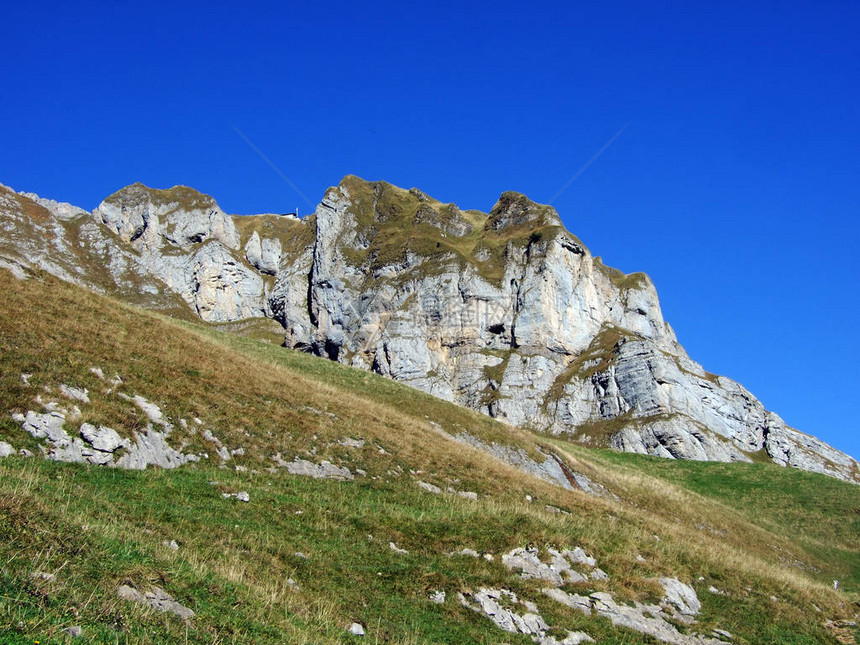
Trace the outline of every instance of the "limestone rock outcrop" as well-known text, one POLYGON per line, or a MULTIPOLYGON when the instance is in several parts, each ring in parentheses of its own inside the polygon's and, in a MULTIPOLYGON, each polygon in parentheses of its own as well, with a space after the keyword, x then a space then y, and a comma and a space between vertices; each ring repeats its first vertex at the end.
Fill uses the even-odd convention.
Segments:
POLYGON ((663 318, 655 286, 644 273, 624 274, 607 266, 563 226, 555 210, 516 193, 504 193, 488 214, 442 203, 421 192, 348 176, 326 193, 314 214, 303 219, 273 215, 228 216, 211 197, 181 186, 159 191, 136 183, 109 196, 93 212, 0 187, 0 264, 21 278, 38 270, 155 309, 190 312, 210 323, 270 317, 284 327, 284 345, 378 373, 516 425, 569 436, 584 443, 669 458, 734 461, 766 457, 779 464, 860 482, 860 464, 824 443, 789 427, 736 381, 709 373, 688 356, 663 318))
POLYGON ((298 312, 294 321, 282 316, 288 344, 350 365, 370 369, 440 397, 515 424, 556 434, 566 433, 583 442, 669 458, 747 462, 760 453, 779 463, 859 482, 860 468, 855 460, 789 427, 736 381, 708 373, 688 356, 663 318, 654 284, 644 273, 626 275, 606 266, 563 226, 555 210, 515 193, 504 193, 489 213, 461 211, 452 204, 443 204, 414 189, 406 191, 390 185, 348 177, 327 193, 315 212, 316 238, 307 291, 307 319, 299 306, 280 307, 298 312))
POLYGON ((190 311, 208 323, 274 316, 270 302, 283 255, 281 239, 285 230, 307 228, 304 222, 274 215, 243 218, 224 214, 213 198, 181 185, 162 191, 134 183, 106 198, 92 213, 68 204, 42 198, 32 193, 17 193, 0 184, 0 264, 23 278, 28 271, 45 271, 68 281, 154 309, 175 312, 190 311), (241 230, 249 220, 263 229, 263 234, 241 230))

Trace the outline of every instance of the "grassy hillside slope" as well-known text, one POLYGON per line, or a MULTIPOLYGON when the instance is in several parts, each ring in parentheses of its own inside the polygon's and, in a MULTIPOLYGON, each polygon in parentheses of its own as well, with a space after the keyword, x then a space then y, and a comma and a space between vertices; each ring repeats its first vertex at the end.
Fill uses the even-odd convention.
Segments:
POLYGON ((484 587, 506 588, 535 602, 550 626, 583 631, 605 643, 651 643, 652 639, 566 608, 542 595, 534 580, 522 580, 500 564, 500 554, 527 544, 585 548, 610 578, 567 586, 574 592, 610 591, 617 600, 656 601, 661 593, 655 577, 672 576, 693 584, 704 607, 694 631, 729 630, 738 644, 855 642, 852 628, 828 623, 854 617, 860 597, 860 488, 836 480, 768 465, 679 463, 593 450, 515 429, 364 371, 133 308, 42 275, 19 282, 0 269, 4 306, 0 315, 0 439, 39 454, 39 446, 11 417, 53 401, 80 410, 66 425, 71 435, 82 421, 107 425, 128 437, 147 423, 140 409, 117 393, 142 396, 158 405, 175 425, 170 444, 210 457, 175 470, 124 471, 14 456, 0 461, 0 643, 71 642, 62 630, 76 624, 84 629, 80 642, 135 643, 330 643, 341 642, 436 643, 529 643, 528 637, 499 631, 487 618, 460 605, 456 594, 484 587), (604 485, 614 495, 603 498, 545 483, 451 438, 463 432, 539 456, 538 447, 552 448, 574 468, 604 485), (197 614, 188 622, 116 598, 117 586, 161 587, 197 614), (354 481, 319 480, 287 474, 272 459, 328 460, 359 474, 354 481), (223 464, 197 428, 208 428, 234 455, 223 464), (69 401, 58 391, 61 383, 89 390, 89 404, 69 401), (479 494, 477 500, 422 490, 417 481, 479 494), (465 548, 495 556, 491 559, 448 555, 465 548), (344 630, 352 621, 365 625, 366 637, 352 636, 344 630), (442 605, 428 600, 435 590, 448 594, 442 605), (222 497, 247 490, 249 503, 222 497), (113 374, 123 381, 108 393, 113 374))

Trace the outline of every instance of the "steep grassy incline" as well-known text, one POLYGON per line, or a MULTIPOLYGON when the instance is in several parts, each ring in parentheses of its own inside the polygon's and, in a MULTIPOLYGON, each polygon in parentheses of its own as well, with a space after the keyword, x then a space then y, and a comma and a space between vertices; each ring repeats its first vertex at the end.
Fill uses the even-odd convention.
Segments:
POLYGON ((71 410, 66 427, 70 435, 84 422, 109 426, 128 438, 148 423, 140 408, 124 397, 142 396, 159 406, 173 423, 172 446, 210 456, 175 470, 126 471, 13 456, 0 461, 0 643, 71 642, 62 629, 81 625, 84 643, 324 643, 347 642, 431 643, 532 643, 526 635, 501 632, 489 619, 461 605, 456 595, 488 587, 508 589, 533 602, 560 640, 567 630, 582 630, 604 643, 651 643, 655 640, 563 606, 542 594, 536 580, 523 580, 502 565, 500 555, 522 545, 583 547, 610 577, 566 586, 573 593, 608 591, 619 601, 657 601, 662 591, 653 579, 667 575, 693 584, 704 606, 697 625, 679 630, 707 634, 715 627, 730 631, 736 644, 854 642, 851 628, 826 623, 851 618, 857 610, 860 488, 835 480, 767 465, 676 463, 592 450, 518 430, 364 371, 133 308, 42 275, 19 282, 0 269, 4 304, 0 319, 0 439, 39 454, 40 446, 11 417, 55 402, 71 410), (515 447, 537 460, 549 449, 612 493, 603 498, 545 483, 452 438, 465 432, 485 443, 515 447), (188 622, 118 599, 116 591, 121 584, 162 588, 196 613, 188 622), (294 476, 276 465, 275 458, 329 461, 357 475, 349 482, 294 476), (425 491, 418 482, 477 494, 477 500, 425 491), (90 403, 69 400, 60 393, 61 384, 87 389, 90 403), (208 430, 233 455, 223 462, 202 430, 208 430), (352 637, 345 628, 361 622, 368 635, 352 637), (448 555, 466 548, 493 558, 448 555), (445 603, 431 603, 430 594, 445 591, 445 603), (247 503, 223 495, 247 491, 247 503), (839 593, 830 588, 834 577, 843 583, 839 593))

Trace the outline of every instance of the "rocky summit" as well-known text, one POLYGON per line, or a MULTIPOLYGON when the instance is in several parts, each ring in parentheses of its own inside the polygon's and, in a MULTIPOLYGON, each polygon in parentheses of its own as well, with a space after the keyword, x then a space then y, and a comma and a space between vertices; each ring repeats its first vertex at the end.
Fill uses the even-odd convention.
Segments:
POLYGON ((625 274, 607 266, 564 226, 555 210, 514 192, 504 193, 488 213, 443 204, 420 191, 348 176, 327 192, 313 214, 304 218, 274 215, 238 216, 224 213, 213 198, 181 185, 164 191, 135 184, 108 196, 93 212, 0 186, 0 265, 21 278, 40 271, 144 307, 217 324, 268 318, 281 324, 285 345, 379 373, 449 401, 478 410, 510 424, 557 435, 564 434, 583 443, 668 458, 719 461, 771 461, 860 483, 860 466, 854 459, 787 425, 736 381, 709 373, 688 356, 663 317, 654 285, 645 273, 625 274))

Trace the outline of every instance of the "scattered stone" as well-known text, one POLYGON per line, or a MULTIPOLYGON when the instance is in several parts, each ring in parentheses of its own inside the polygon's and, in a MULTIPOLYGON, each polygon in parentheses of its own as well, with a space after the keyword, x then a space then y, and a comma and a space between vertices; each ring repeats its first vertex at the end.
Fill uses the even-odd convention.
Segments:
POLYGON ((79 626, 71 626, 62 630, 65 634, 72 638, 77 638, 83 636, 83 629, 79 626))
POLYGON ((632 606, 615 602, 610 594, 605 592, 593 592, 588 598, 574 594, 569 594, 558 588, 542 589, 543 593, 558 602, 588 615, 595 613, 610 620, 615 626, 633 630, 672 645, 717 645, 723 641, 696 635, 687 635, 679 632, 669 619, 691 624, 695 623, 693 616, 700 610, 701 606, 692 588, 676 579, 663 578, 659 580, 664 589, 665 594, 660 606, 643 604, 636 602, 632 606), (670 613, 663 613, 666 608, 670 613))
POLYGON ((713 639, 696 636, 682 634, 662 615, 660 607, 644 605, 636 602, 633 607, 616 604, 609 593, 595 593, 590 596, 592 600, 592 609, 602 616, 609 619, 615 626, 627 628, 653 637, 661 641, 675 645, 713 645, 720 642, 713 639))
POLYGON ((169 540, 171 541, 164 541, 163 540, 162 545, 175 551, 176 551, 180 548, 179 547, 178 543, 174 540, 169 540))
POLYGON ((338 443, 341 445, 346 447, 360 449, 365 445, 365 441, 362 439, 355 439, 346 437, 348 438, 341 439, 338 443))
POLYGON ((572 568, 571 564, 584 564, 577 561, 581 559, 578 553, 566 550, 561 552, 551 548, 546 549, 550 559, 549 563, 542 562, 539 557, 539 549, 533 548, 517 548, 502 556, 502 562, 507 568, 520 571, 522 579, 538 579, 549 583, 556 588, 568 583, 584 582, 586 578, 579 572, 572 568))
POLYGON ((495 458, 533 476, 570 490, 574 489, 560 464, 550 456, 546 455, 543 462, 539 462, 529 456, 525 450, 495 443, 490 444, 466 432, 462 432, 452 438, 460 442, 471 446, 489 454, 495 458))
POLYGON ((297 558, 305 560, 309 560, 308 556, 301 552, 296 552, 292 555, 297 558))
POLYGON ((364 636, 365 632, 364 628, 361 624, 354 622, 350 625, 347 631, 354 635, 360 636, 364 636))
POLYGON ((476 501, 478 500, 478 495, 476 492, 468 491, 457 491, 457 495, 465 499, 476 501))
POLYGON ((726 630, 720 629, 713 629, 713 635, 724 640, 730 641, 733 637, 731 633, 726 630))
POLYGON ((166 441, 171 426, 165 426, 165 432, 159 432, 150 426, 142 433, 134 432, 134 442, 122 438, 112 429, 102 426, 97 429, 90 424, 82 424, 79 432, 82 438, 70 437, 63 427, 67 420, 65 411, 55 407, 44 413, 28 412, 26 416, 16 415, 15 420, 21 423, 24 430, 36 439, 45 439, 50 446, 46 452, 48 458, 55 461, 115 466, 128 469, 145 469, 149 464, 164 468, 174 468, 186 463, 200 460, 198 455, 186 455, 172 448, 166 441), (126 450, 114 463, 114 457, 120 447, 126 450))
POLYGON ((590 574, 590 578, 594 580, 603 581, 609 581, 609 576, 604 571, 596 567, 590 574))
MULTIPOLYGON (((583 643, 593 643, 596 641, 586 633, 581 631, 573 632, 568 631, 568 636, 561 641, 560 640, 559 645, 580 645, 583 643)), ((541 645, 553 645, 552 641, 556 639, 547 640, 545 638, 541 645)))
POLYGON ((564 605, 578 610, 587 615, 591 615, 591 602, 589 598, 576 594, 568 593, 558 588, 543 588, 542 592, 554 600, 564 605))
POLYGON ((288 578, 286 582, 287 585, 296 591, 300 591, 300 588, 296 581, 292 578, 288 578))
POLYGON ((168 425, 160 408, 155 404, 150 402, 140 395, 134 395, 132 398, 133 402, 140 408, 152 423, 160 425, 168 425))
POLYGON ((18 451, 19 456, 24 457, 34 457, 33 453, 29 450, 25 448, 23 448, 18 451))
POLYGON ((456 555, 476 558, 480 558, 480 554, 476 551, 470 548, 463 548, 462 550, 453 552, 449 555, 456 556, 456 555))
POLYGON ((232 457, 231 453, 213 433, 209 429, 204 429, 201 433, 203 438, 216 446, 216 453, 223 462, 229 461, 232 457))
POLYGON ((222 497, 229 499, 231 498, 236 499, 241 502, 245 502, 246 503, 250 501, 250 497, 247 491, 242 491, 235 493, 222 493, 222 497))
POLYGON ((435 494, 441 494, 442 490, 441 488, 432 484, 420 480, 416 482, 418 486, 428 492, 435 494))
POLYGON ((128 446, 128 452, 117 460, 116 465, 121 468, 141 470, 151 465, 167 469, 175 468, 187 463, 199 461, 199 456, 191 454, 184 454, 172 448, 166 440, 170 432, 170 427, 168 423, 163 433, 150 426, 142 433, 134 432, 135 441, 128 446))
POLYGON ((297 457, 291 462, 285 462, 278 453, 274 458, 278 466, 285 468, 291 474, 310 477, 320 479, 330 479, 342 481, 350 481, 355 478, 348 468, 336 466, 328 461, 323 461, 318 464, 297 457))
POLYGON ((499 628, 510 633, 529 635, 534 642, 540 645, 576 645, 587 642, 595 642, 584 632, 568 632, 565 638, 561 641, 548 634, 549 626, 538 612, 533 602, 520 600, 512 591, 502 589, 483 588, 472 594, 458 594, 462 605, 486 616, 499 628), (518 605, 523 605, 527 611, 522 614, 517 613, 503 605, 518 605))
POLYGON ((576 547, 571 550, 566 550, 562 552, 563 556, 568 559, 571 563, 583 565, 587 567, 592 568, 596 566, 596 561, 594 557, 588 556, 584 550, 580 547, 576 547))
POLYGON ((91 373, 99 379, 104 381, 104 374, 102 369, 98 367, 90 367, 89 369, 90 373, 91 373))
POLYGON ((665 595, 662 600, 662 603, 669 606, 682 615, 687 616, 695 616, 701 609, 701 604, 697 597, 695 590, 690 586, 685 584, 674 578, 661 578, 658 580, 663 587, 665 595))
POLYGON ((109 394, 115 391, 119 386, 123 384, 123 381, 119 375, 116 374, 108 381, 109 387, 104 391, 109 394))
POLYGON ((26 373, 22 373, 20 376, 22 381, 25 386, 29 386, 30 384, 29 380, 32 376, 32 374, 26 373))
POLYGON ((390 549, 396 553, 405 555, 409 553, 407 550, 399 548, 394 542, 389 542, 389 545, 390 549))
POLYGON ((97 429, 92 425, 88 423, 83 423, 80 428, 80 434, 93 448, 99 451, 110 453, 114 452, 118 449, 126 444, 117 432, 109 427, 101 426, 97 429))
POLYGON ((239 448, 232 449, 230 452, 231 455, 235 457, 236 456, 242 456, 246 453, 243 447, 237 447, 239 448))
POLYGON ((723 596, 728 594, 724 591, 719 589, 713 586, 709 586, 708 588, 708 592, 715 595, 721 595, 723 596))
POLYGON ((84 403, 90 403, 90 400, 88 396, 88 392, 86 388, 79 388, 62 384, 61 384, 59 388, 62 394, 68 398, 84 403))
POLYGON ((2 458, 16 454, 16 451, 14 447, 8 443, 0 440, 0 458, 2 458))
POLYGON ((124 600, 135 603, 148 605, 153 608, 160 611, 175 614, 184 620, 188 620, 194 616, 194 612, 189 608, 182 605, 174 600, 174 598, 158 587, 154 587, 149 591, 143 594, 136 589, 127 585, 121 585, 117 591, 118 597, 124 600))
POLYGON ((429 597, 431 601, 435 604, 444 604, 446 598, 446 594, 444 590, 436 590, 431 593, 429 597))
POLYGON ((65 415, 58 411, 53 411, 46 413, 37 413, 29 411, 24 418, 20 414, 14 417, 16 421, 23 423, 23 429, 36 439, 47 439, 52 443, 61 443, 66 445, 70 442, 70 438, 63 428, 65 421, 65 415))

